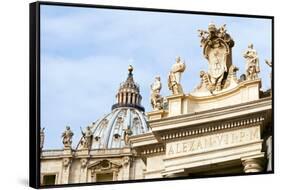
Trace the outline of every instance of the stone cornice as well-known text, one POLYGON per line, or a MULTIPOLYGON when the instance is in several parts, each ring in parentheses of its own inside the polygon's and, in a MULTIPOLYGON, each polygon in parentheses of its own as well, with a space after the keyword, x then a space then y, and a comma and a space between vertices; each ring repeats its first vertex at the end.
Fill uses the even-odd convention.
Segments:
POLYGON ((255 118, 251 118, 233 121, 220 123, 220 124, 209 126, 211 125, 201 127, 193 129, 195 128, 189 129, 191 128, 187 128, 184 130, 171 132, 164 134, 161 135, 161 141, 175 140, 176 139, 180 138, 184 138, 196 136, 206 134, 208 134, 219 131, 223 131, 235 128, 240 128, 245 126, 250 127, 252 126, 261 124, 264 119, 264 117, 253 117, 255 118))
POLYGON ((43 150, 41 155, 41 159, 52 158, 61 158, 61 157, 63 154, 63 150, 61 149, 54 149, 50 150, 43 150))
POLYGON ((142 156, 146 156, 158 154, 164 154, 166 150, 164 144, 160 144, 152 146, 149 147, 145 147, 140 150, 139 153, 142 156))
POLYGON ((105 157, 113 157, 128 156, 132 155, 132 152, 130 148, 128 146, 127 148, 115 149, 101 149, 91 150, 90 153, 90 157, 92 158, 96 157, 94 158, 105 157))
POLYGON ((56 150, 43 150, 42 152, 41 159, 58 159, 68 157, 72 157, 76 159, 79 158, 93 158, 108 157, 112 157, 129 156, 133 154, 131 150, 131 148, 127 147, 126 148, 118 149, 101 149, 91 150, 89 153, 87 150, 87 154, 81 150, 72 150, 72 154, 68 155, 64 155, 64 154, 63 150, 58 149, 56 150))
POLYGON ((160 131, 175 129, 183 127, 201 124, 206 123, 215 122, 219 120, 225 120, 233 118, 265 111, 272 109, 272 102, 271 98, 265 98, 260 100, 239 104, 239 105, 223 107, 201 112, 189 114, 182 114, 182 115, 165 118, 158 120, 149 121, 149 124, 152 129, 153 133, 160 131))
POLYGON ((258 84, 259 88, 261 87, 261 79, 257 79, 253 80, 246 80, 241 82, 235 87, 231 89, 222 89, 224 90, 217 92, 219 93, 213 92, 212 96, 195 96, 190 93, 187 95, 189 99, 194 100, 215 100, 219 98, 223 98, 227 96, 232 95, 236 93, 240 93, 240 90, 245 87, 258 84))
POLYGON ((141 146, 148 145, 149 143, 149 145, 158 143, 157 139, 155 137, 152 132, 148 132, 150 133, 146 133, 138 135, 131 136, 129 139, 133 148, 141 146))
POLYGON ((171 99, 170 100, 179 98, 183 99, 187 96, 186 95, 181 93, 182 94, 171 95, 166 97, 167 99, 171 99))
POLYGON ((165 148, 164 144, 158 142, 158 141, 152 132, 148 133, 146 133, 138 135, 132 136, 130 137, 130 141, 132 146, 136 151, 138 155, 144 156, 146 157, 150 155, 161 154, 162 154, 165 152, 165 148))

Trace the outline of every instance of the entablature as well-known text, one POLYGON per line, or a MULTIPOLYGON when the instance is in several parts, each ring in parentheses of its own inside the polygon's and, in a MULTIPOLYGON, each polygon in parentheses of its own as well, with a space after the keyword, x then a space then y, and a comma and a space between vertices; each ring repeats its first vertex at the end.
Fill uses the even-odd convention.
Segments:
POLYGON ((264 116, 268 117, 272 114, 267 113, 269 112, 271 113, 272 106, 272 102, 271 98, 265 98, 258 100, 240 104, 239 105, 223 107, 224 108, 218 108, 200 112, 196 112, 191 114, 184 114, 176 116, 149 121, 150 126, 154 135, 161 132, 170 131, 170 130, 183 128, 195 126, 205 124, 217 123, 221 123, 221 121, 227 121, 232 120, 235 118, 243 118, 255 115, 260 116, 264 115, 264 116))

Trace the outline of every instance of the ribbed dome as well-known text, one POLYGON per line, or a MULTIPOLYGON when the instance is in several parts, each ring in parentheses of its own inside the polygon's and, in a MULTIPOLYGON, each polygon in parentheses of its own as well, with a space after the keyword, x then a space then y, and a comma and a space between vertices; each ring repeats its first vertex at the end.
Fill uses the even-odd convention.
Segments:
POLYGON ((140 134, 145 133, 149 130, 146 122, 146 118, 143 112, 135 108, 125 107, 121 107, 123 108, 118 108, 114 109, 111 113, 98 120, 93 126, 91 126, 93 132, 93 136, 92 149, 100 149, 121 148, 127 145, 128 147, 127 141, 127 137, 132 135, 136 135, 140 134))
MULTIPOLYGON (((116 101, 117 103, 112 106, 112 111, 108 114, 98 120, 90 126, 89 126, 92 133, 92 142, 91 149, 101 149, 122 148, 126 146, 130 146, 128 142, 128 137, 132 135, 136 135, 145 133, 149 131, 147 123, 147 119, 144 113, 144 109, 141 105, 141 98, 139 86, 134 82, 132 71, 133 71, 133 67, 129 66, 128 70, 129 72, 128 76, 125 82, 121 83, 116 96, 116 101)), ((78 150, 82 147, 82 143, 83 136, 78 146, 78 150)))

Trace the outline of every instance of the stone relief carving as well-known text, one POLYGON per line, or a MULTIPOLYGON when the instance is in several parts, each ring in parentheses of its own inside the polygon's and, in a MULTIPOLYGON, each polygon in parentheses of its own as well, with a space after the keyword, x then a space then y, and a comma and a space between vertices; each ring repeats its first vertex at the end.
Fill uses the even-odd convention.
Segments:
POLYGON ((108 170, 117 169, 121 167, 122 166, 121 163, 114 162, 109 160, 103 159, 105 160, 101 160, 95 161, 95 162, 88 165, 88 169, 89 167, 92 171, 92 173, 95 173, 97 171, 101 171, 108 170))
POLYGON ((100 125, 103 127, 106 127, 108 123, 108 120, 106 119, 104 119, 102 120, 100 125))
POLYGON ((123 110, 119 112, 118 116, 122 117, 126 117, 127 113, 125 110, 123 110))
POLYGON ((93 135, 91 130, 89 126, 87 126, 85 130, 85 131, 84 133, 82 129, 81 128, 82 137, 83 135, 82 139, 81 144, 84 149, 90 149, 92 144, 93 135))
POLYGON ((233 65, 231 65, 229 69, 228 75, 226 81, 224 85, 224 88, 228 88, 231 84, 235 84, 235 85, 239 83, 239 80, 237 78, 237 72, 239 69, 239 68, 233 65))
POLYGON ((71 159, 69 158, 63 158, 62 162, 63 166, 63 167, 67 168, 70 164, 71 163, 71 159))
POLYGON ((127 166, 128 165, 130 161, 130 157, 126 156, 124 158, 123 156, 122 162, 122 166, 127 166))
POLYGON ((83 158, 80 160, 81 164, 81 168, 86 168, 88 161, 88 159, 87 158, 83 158))
POLYGON ((229 82, 232 76, 236 82, 238 82, 235 75, 238 68, 232 65, 231 52, 232 47, 234 46, 234 42, 230 35, 227 32, 225 24, 218 28, 212 23, 210 23, 207 31, 203 30, 198 30, 199 34, 201 46, 203 49, 203 53, 208 62, 208 72, 200 71, 201 84, 194 90, 199 90, 203 91, 205 89, 212 93, 215 91, 220 91, 226 88, 231 84, 225 82, 228 80, 229 82))
POLYGON ((186 67, 185 62, 180 60, 182 59, 179 57, 176 58, 176 62, 177 63, 173 64, 171 71, 169 72, 168 79, 168 86, 169 90, 171 90, 173 95, 178 94, 179 94, 183 93, 183 89, 180 83, 181 81, 181 76, 184 71, 185 71, 186 67))
POLYGON ((153 110, 161 110, 163 107, 163 98, 160 94, 160 93, 162 86, 161 80, 159 76, 156 76, 155 79, 154 83, 151 86, 151 98, 150 96, 151 103, 153 110))
POLYGON ((213 90, 211 88, 210 82, 211 83, 209 78, 208 73, 207 73, 204 71, 200 71, 200 75, 201 81, 198 87, 196 88, 199 89, 203 89, 201 88, 205 89, 208 89, 209 91, 213 90))
POLYGON ((124 121, 123 117, 119 116, 117 119, 116 124, 117 126, 121 126, 122 125, 124 121))
POLYGON ((258 74, 260 71, 259 63, 259 59, 257 53, 257 51, 253 48, 253 44, 249 44, 247 49, 245 51, 243 55, 246 61, 246 80, 251 80, 258 79, 258 74))
POLYGON ((64 148, 71 148, 72 140, 73 135, 74 135, 69 126, 66 126, 66 130, 62 133, 62 142, 64 146, 64 148))

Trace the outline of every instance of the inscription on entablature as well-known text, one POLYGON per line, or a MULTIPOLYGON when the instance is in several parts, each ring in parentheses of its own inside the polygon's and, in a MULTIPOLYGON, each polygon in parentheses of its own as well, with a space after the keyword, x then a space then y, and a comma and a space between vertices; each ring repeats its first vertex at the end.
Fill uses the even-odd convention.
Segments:
POLYGON ((256 126, 254 127, 246 128, 233 131, 223 132, 218 134, 214 134, 205 136, 197 137, 194 138, 181 141, 167 143, 166 146, 166 157, 168 158, 182 156, 191 154, 196 153, 205 152, 209 151, 222 149, 230 147, 235 146, 246 144, 259 140, 260 140, 260 126, 256 126))

